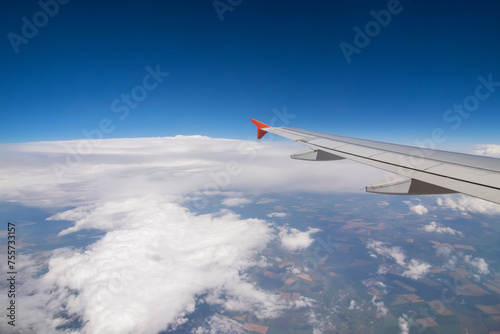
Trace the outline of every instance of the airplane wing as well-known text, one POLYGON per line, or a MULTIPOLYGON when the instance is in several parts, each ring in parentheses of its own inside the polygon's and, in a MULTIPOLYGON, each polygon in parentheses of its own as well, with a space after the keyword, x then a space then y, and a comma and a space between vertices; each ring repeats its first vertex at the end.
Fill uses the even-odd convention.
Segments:
POLYGON ((366 187, 367 192, 402 195, 417 195, 454 193, 458 192, 500 204, 500 159, 495 158, 408 146, 354 138, 286 127, 272 127, 258 121, 251 119, 258 129, 258 140, 269 132, 295 141, 310 147, 306 150, 290 155, 294 159, 321 161, 348 159, 394 173, 396 177, 390 177, 366 187))

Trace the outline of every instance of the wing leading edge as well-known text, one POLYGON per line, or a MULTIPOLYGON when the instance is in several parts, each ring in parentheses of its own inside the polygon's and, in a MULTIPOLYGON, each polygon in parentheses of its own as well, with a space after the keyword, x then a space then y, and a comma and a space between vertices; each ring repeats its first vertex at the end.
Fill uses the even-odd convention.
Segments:
POLYGON ((391 172, 397 175, 366 187, 366 191, 376 193, 406 195, 441 194, 459 192, 500 204, 500 159, 488 157, 415 147, 347 137, 299 129, 282 127, 272 127, 252 119, 250 120, 258 127, 258 138, 260 139, 268 132, 290 139, 308 146, 307 150, 292 154, 290 158, 313 161, 322 161, 348 159, 391 172))

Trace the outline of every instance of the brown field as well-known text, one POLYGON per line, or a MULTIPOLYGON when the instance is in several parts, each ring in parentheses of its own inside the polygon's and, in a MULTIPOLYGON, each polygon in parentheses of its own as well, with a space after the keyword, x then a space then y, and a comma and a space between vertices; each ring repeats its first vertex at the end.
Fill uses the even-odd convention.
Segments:
POLYGON ((405 304, 409 302, 409 300, 402 295, 398 294, 395 296, 395 300, 390 304, 393 305, 398 305, 405 304))
POLYGON ((395 280, 392 282, 407 290, 412 292, 416 292, 417 290, 414 288, 404 283, 399 281, 400 280, 395 280))
POLYGON ((420 319, 415 319, 416 323, 417 322, 425 328, 430 327, 435 327, 440 325, 432 318, 418 318, 420 319))
POLYGON ((414 294, 404 294, 403 296, 409 300, 411 301, 418 300, 421 298, 418 295, 414 294))
POLYGON ((496 285, 485 283, 483 284, 491 290, 497 293, 498 294, 500 294, 500 287, 499 289, 496 285))
POLYGON ((445 307, 443 303, 439 300, 434 300, 426 303, 441 315, 453 315, 453 314, 450 310, 445 307))
POLYGON ((351 267, 358 266, 368 265, 372 264, 372 262, 364 260, 359 259, 355 259, 350 265, 351 267))
POLYGON ((443 286, 442 284, 435 281, 429 278, 425 277, 421 278, 420 277, 419 281, 429 286, 437 288, 442 288, 443 286))
POLYGON ((295 276, 304 280, 310 281, 311 282, 313 281, 309 274, 297 274, 299 275, 295 275, 295 276))
POLYGON ((247 316, 245 313, 244 315, 238 316, 233 317, 233 319, 238 320, 244 322, 245 322, 247 316))
POLYGON ((457 291, 459 295, 472 296, 481 296, 488 295, 489 293, 478 286, 472 283, 469 284, 461 285, 456 288, 457 291))
POLYGON ((367 289, 367 293, 373 297, 378 297, 382 295, 382 294, 378 289, 371 287, 367 289))
POLYGON ((500 315, 500 304, 492 305, 493 306, 485 305, 477 305, 477 304, 475 305, 485 313, 488 314, 500 315))
POLYGON ((267 333, 267 332, 269 328, 268 326, 265 326, 249 323, 248 322, 243 325, 244 329, 251 331, 261 333, 263 334, 267 333))
POLYGON ((437 241, 433 241, 431 240, 429 241, 433 244, 433 248, 437 249, 441 247, 447 247, 451 249, 452 251, 456 249, 450 244, 448 243, 441 243, 437 241))
POLYGON ((463 249, 467 250, 476 251, 474 247, 473 246, 465 245, 458 244, 454 244, 455 249, 456 248, 463 249))

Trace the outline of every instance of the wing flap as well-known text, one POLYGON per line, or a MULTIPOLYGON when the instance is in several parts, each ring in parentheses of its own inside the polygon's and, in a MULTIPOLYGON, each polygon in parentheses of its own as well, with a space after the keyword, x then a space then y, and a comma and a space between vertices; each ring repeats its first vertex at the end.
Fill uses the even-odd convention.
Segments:
POLYGON ((366 187, 366 191, 374 193, 397 195, 422 195, 435 194, 454 193, 455 191, 428 183, 415 179, 406 178, 399 176, 395 176, 395 177, 383 180, 366 187))

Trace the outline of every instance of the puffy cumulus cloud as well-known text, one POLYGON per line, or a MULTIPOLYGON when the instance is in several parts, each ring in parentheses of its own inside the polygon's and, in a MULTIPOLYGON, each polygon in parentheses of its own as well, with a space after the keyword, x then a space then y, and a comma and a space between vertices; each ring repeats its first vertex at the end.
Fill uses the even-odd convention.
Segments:
POLYGON ((484 144, 482 145, 478 145, 475 150, 474 153, 479 155, 483 155, 493 157, 500 157, 500 145, 490 144, 484 144))
POLYGON ((361 308, 357 303, 355 300, 351 300, 349 305, 348 310, 360 310, 361 308))
POLYGON ((440 197, 436 200, 438 205, 442 207, 447 208, 458 211, 465 212, 478 213, 490 215, 500 215, 500 205, 477 198, 472 197, 464 195, 457 196, 452 196, 440 197))
POLYGON ((326 312, 321 312, 318 316, 314 310, 309 310, 307 314, 308 323, 314 327, 312 333, 315 334, 331 333, 336 332, 336 328, 332 319, 331 314, 336 311, 330 308, 330 313, 326 312))
POLYGON ((412 259, 407 265, 405 269, 402 274, 402 276, 408 277, 415 280, 419 279, 425 276, 429 271, 431 267, 431 265, 425 262, 416 259, 412 259))
POLYGON ((381 207, 382 208, 386 207, 390 204, 386 201, 382 201, 378 203, 377 202, 377 206, 381 207))
POLYGON ((410 328, 410 323, 406 314, 403 314, 402 316, 398 318, 398 325, 400 330, 400 334, 409 334, 410 328))
POLYGON ((451 271, 455 270, 458 262, 459 261, 459 257, 455 255, 451 255, 448 260, 443 266, 443 268, 451 271))
POLYGON ((465 262, 466 263, 476 272, 481 275, 486 275, 490 273, 489 268, 488 270, 488 265, 484 259, 478 257, 474 258, 473 259, 471 255, 467 255, 463 257, 465 262))
POLYGON ((376 308, 377 317, 382 317, 387 315, 388 314, 388 310, 384 303, 384 301, 380 300, 381 301, 377 301, 377 297, 375 296, 372 297, 371 302, 376 308))
POLYGON ((222 286, 217 289, 212 289, 207 295, 204 301, 210 304, 222 306, 225 310, 229 311, 247 313, 249 310, 259 318, 275 318, 281 315, 284 310, 291 309, 312 308, 315 304, 315 300, 302 296, 297 300, 288 300, 284 299, 279 295, 271 294, 261 290, 256 289, 254 284, 247 282, 242 282, 236 281, 222 286))
POLYGON ((363 280, 362 283, 365 287, 377 287, 383 294, 387 294, 387 285, 380 281, 378 281, 371 279, 366 279, 368 280, 363 280))
POLYGON ((449 258, 452 252, 452 248, 448 246, 441 246, 443 247, 438 247, 436 250, 436 255, 439 256, 446 258, 449 258))
MULTIPOLYGON (((30 256, 24 255, 16 255, 16 267, 17 271, 16 280, 16 308, 17 318, 15 323, 15 327, 7 324, 6 317, 0 321, 0 333, 10 334, 19 333, 53 334, 59 326, 63 326, 68 321, 63 314, 63 308, 57 298, 65 299, 69 296, 63 292, 54 293, 52 286, 47 286, 38 279, 40 273, 46 269, 49 258, 54 253, 60 254, 66 250, 59 250, 30 256), (62 316, 52 316, 58 314, 62 316)), ((0 282, 0 292, 6 303, 9 288, 7 280, 3 279, 0 282)), ((5 260, 5 264, 0 263, 0 269, 3 273, 7 272, 7 264, 5 260)), ((61 332, 70 332, 70 330, 61 330, 61 332)), ((2 306, 7 304, 2 303, 2 306)))
MULTIPOLYGON (((178 204, 167 202, 162 197, 149 196, 124 202, 117 201, 77 212, 73 210, 67 212, 73 219, 85 222, 87 228, 101 228, 101 221, 113 221, 106 226, 108 234, 85 250, 69 251, 51 258, 49 262, 49 271, 40 279, 42 284, 58 292, 57 298, 51 301, 72 318, 80 318, 83 324, 82 333, 155 333, 184 323, 187 315, 195 310, 198 296, 205 294, 215 294, 225 301, 222 306, 229 310, 255 311, 262 316, 275 316, 291 305, 279 302, 279 296, 260 291, 246 280, 242 272, 258 263, 256 255, 273 237, 273 229, 259 219, 243 219, 233 213, 227 212, 221 215, 194 215, 178 204)), ((205 298, 207 303, 219 303, 215 299, 205 298)), ((65 212, 57 216, 66 219, 65 212)), ((58 318, 54 312, 50 317, 58 318)))
POLYGON ((425 232, 445 233, 453 235, 463 236, 462 232, 453 229, 449 227, 444 227, 443 228, 441 224, 438 224, 434 221, 433 221, 429 223, 429 224, 422 227, 421 230, 425 232))
POLYGON ((279 235, 281 246, 285 249, 289 251, 294 251, 304 249, 310 246, 314 241, 311 235, 322 230, 317 228, 313 228, 309 227, 307 231, 301 231, 297 229, 285 226, 280 229, 279 235))
POLYGON ((287 214, 283 212, 274 212, 266 215, 271 218, 277 217, 278 218, 283 218, 287 216, 287 214))
POLYGON ((222 200, 222 204, 226 206, 231 206, 229 207, 238 206, 243 206, 243 205, 252 203, 252 200, 247 198, 226 198, 222 200))
POLYGON ((447 260, 441 268, 452 271, 456 270, 458 264, 462 261, 468 266, 470 272, 473 272, 476 280, 480 279, 482 275, 486 275, 490 274, 488 263, 482 258, 478 257, 473 257, 470 255, 466 255, 462 252, 459 252, 455 255, 448 255, 447 260))
MULTIPOLYGON (((368 249, 373 251, 382 256, 390 257, 403 269, 401 275, 416 280, 425 276, 429 272, 431 265, 425 262, 416 259, 412 259, 408 262, 409 263, 405 262, 406 256, 403 250, 399 246, 389 247, 387 246, 380 241, 371 240, 365 245, 368 249)), ((382 265, 377 272, 380 274, 385 274, 388 269, 386 266, 382 265)))
POLYGON ((392 257, 396 263, 402 266, 406 265, 405 264, 405 260, 406 256, 401 248, 396 246, 394 247, 388 247, 383 243, 380 241, 370 240, 366 245, 368 249, 370 249, 383 256, 392 257))
POLYGON ((410 201, 403 201, 404 204, 408 205, 409 209, 416 214, 421 215, 427 214, 428 213, 428 209, 423 205, 419 203, 420 204, 414 204, 410 201))

